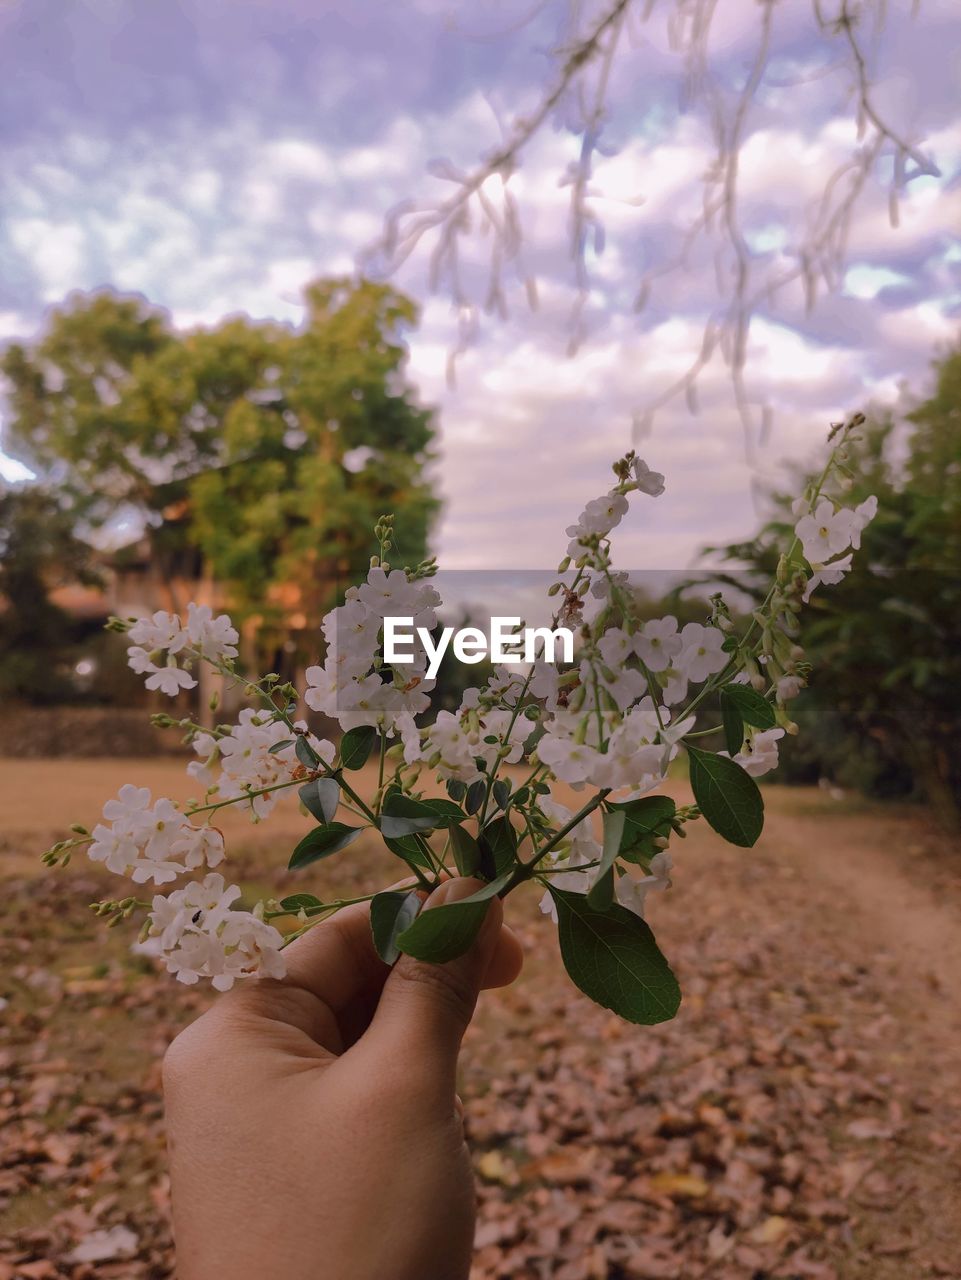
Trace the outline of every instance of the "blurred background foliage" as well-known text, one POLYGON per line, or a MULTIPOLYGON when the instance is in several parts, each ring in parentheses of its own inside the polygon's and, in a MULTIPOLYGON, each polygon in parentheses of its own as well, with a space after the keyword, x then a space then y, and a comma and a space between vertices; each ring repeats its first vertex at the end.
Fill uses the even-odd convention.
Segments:
MULTIPOLYGON (((846 501, 854 504, 875 493, 880 501, 877 517, 866 529, 854 569, 839 585, 816 590, 802 619, 802 641, 815 670, 810 686, 791 708, 802 732, 782 752, 781 781, 810 782, 825 778, 879 798, 911 797, 924 801, 944 825, 957 830, 961 824, 961 756, 958 749, 961 708, 961 353, 955 352, 939 363, 934 394, 909 414, 906 431, 889 416, 872 417, 850 449, 851 489, 846 501)), ((727 582, 761 597, 795 520, 790 511, 792 493, 776 496, 777 513, 752 541, 711 549, 748 570, 728 575, 727 582)))
MULTIPOLYGON (((96 610, 71 608, 70 587, 102 592, 105 579, 150 572, 153 608, 183 609, 200 585, 241 623, 245 660, 291 674, 316 656, 317 626, 344 586, 364 571, 372 549, 371 528, 382 511, 396 512, 399 541, 395 562, 413 564, 425 555, 439 505, 429 477, 436 421, 404 377, 404 333, 419 320, 415 303, 387 285, 327 278, 306 288, 307 320, 300 328, 235 316, 210 329, 179 332, 147 301, 106 291, 71 295, 33 343, 8 343, 0 363, 9 385, 5 447, 37 473, 37 483, 0 490, 0 697, 33 705, 70 702, 129 703, 143 696, 96 610)), ((803 621, 802 640, 815 669, 811 686, 793 706, 802 733, 783 751, 782 781, 829 781, 873 796, 922 799, 947 826, 960 825, 961 761, 957 748, 961 694, 961 351, 941 360, 934 394, 902 422, 875 413, 851 448, 851 502, 877 494, 880 514, 865 532, 859 567, 838 586, 816 591, 803 621)), ((760 595, 794 523, 786 493, 771 495, 772 516, 753 540, 707 550, 732 568, 709 579, 760 595)), ((488 674, 447 665, 438 694, 442 706, 456 707, 463 687, 488 674)), ((673 600, 682 621, 704 616, 703 594, 697 602, 673 600)), ((651 599, 652 617, 665 606, 651 599)))
POLYGON ((182 611, 201 580, 215 584, 218 599, 241 623, 248 660, 295 666, 302 634, 314 630, 342 584, 367 567, 372 528, 382 511, 396 512, 400 562, 415 563, 425 555, 429 529, 439 507, 426 474, 436 427, 432 410, 422 406, 404 376, 404 332, 418 322, 418 308, 408 297, 385 285, 326 278, 305 288, 306 321, 300 328, 235 316, 210 329, 178 332, 164 312, 143 300, 106 291, 71 295, 34 344, 9 343, 0 364, 8 383, 7 451, 37 474, 81 539, 116 548, 115 565, 123 569, 124 547, 145 539, 151 572, 159 576, 157 606, 182 611))

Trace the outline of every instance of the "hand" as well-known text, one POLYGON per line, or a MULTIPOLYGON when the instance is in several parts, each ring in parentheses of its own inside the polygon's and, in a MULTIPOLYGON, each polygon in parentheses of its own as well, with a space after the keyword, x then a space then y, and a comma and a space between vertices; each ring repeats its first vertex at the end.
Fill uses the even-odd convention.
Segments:
MULTIPOLYGON (((466 1280, 470 1267, 475 1215, 474 1184, 455 1085, 458 1051, 481 989, 509 984, 523 963, 517 939, 502 923, 502 903, 494 898, 474 946, 464 957, 440 966, 402 958, 389 970, 372 948, 367 905, 359 904, 316 926, 288 949, 288 976, 282 981, 254 980, 230 991, 173 1042, 163 1063, 178 1280, 466 1280)), ((425 908, 474 892, 477 882, 452 879, 435 891, 425 908)))

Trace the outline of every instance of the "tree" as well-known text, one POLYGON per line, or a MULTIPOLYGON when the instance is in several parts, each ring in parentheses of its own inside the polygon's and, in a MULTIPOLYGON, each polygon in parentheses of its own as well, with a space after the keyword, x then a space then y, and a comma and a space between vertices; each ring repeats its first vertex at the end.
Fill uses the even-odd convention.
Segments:
POLYGON ((73 640, 70 617, 50 599, 53 589, 75 583, 94 585, 98 580, 91 563, 91 549, 74 535, 72 518, 52 493, 37 487, 8 487, 0 492, 0 697, 34 702, 56 702, 72 692, 62 667, 73 640))
POLYGON ((280 335, 273 351, 274 364, 262 395, 235 403, 225 418, 221 466, 196 477, 190 484, 194 533, 217 579, 229 585, 232 603, 242 616, 256 616, 266 625, 314 626, 340 583, 352 581, 371 554, 371 529, 382 511, 396 512, 399 543, 395 556, 414 564, 423 556, 428 530, 438 505, 422 475, 434 429, 432 412, 417 406, 400 379, 405 353, 397 335, 417 318, 414 304, 393 290, 368 283, 353 287, 344 281, 324 281, 307 288, 308 319, 301 333, 280 335))
POLYGON ((324 279, 306 288, 306 322, 299 328, 232 317, 211 330, 177 332, 163 312, 140 300, 104 292, 70 297, 35 343, 9 345, 1 364, 11 386, 6 448, 61 491, 78 519, 99 527, 134 518, 145 529, 169 589, 168 607, 183 608, 175 587, 194 546, 199 548, 231 607, 275 645, 282 629, 314 627, 334 594, 338 576, 354 573, 371 552, 371 529, 381 512, 395 510, 402 557, 421 559, 437 504, 423 475, 434 431, 433 411, 419 406, 403 375, 405 329, 417 323, 417 308, 406 296, 384 285, 324 279))
MULTIPOLYGON (((935 394, 908 416, 913 428, 905 441, 890 417, 878 417, 863 428, 861 440, 852 446, 851 468, 856 479, 846 505, 876 493, 879 513, 863 534, 862 571, 855 570, 839 584, 813 593, 801 638, 816 671, 811 689, 799 703, 798 718, 807 737, 806 754, 800 763, 809 776, 823 773, 880 795, 914 794, 924 800, 948 828, 961 826, 961 768, 957 747, 961 724, 961 575, 961 350, 940 363, 935 394)), ((768 523, 755 540, 722 549, 728 558, 746 566, 746 574, 729 577, 732 584, 751 590, 759 575, 776 567, 778 539, 793 522, 786 497, 776 500, 783 514, 768 523)))

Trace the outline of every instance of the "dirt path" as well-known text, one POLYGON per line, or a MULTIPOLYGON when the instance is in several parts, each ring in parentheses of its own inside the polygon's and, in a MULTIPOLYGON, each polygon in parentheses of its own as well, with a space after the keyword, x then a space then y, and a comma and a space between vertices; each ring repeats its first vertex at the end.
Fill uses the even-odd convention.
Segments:
MULTIPOLYGON (((653 1029, 630 1028, 573 992, 560 966, 554 935, 531 894, 509 906, 528 953, 525 974, 511 990, 486 995, 465 1049, 462 1084, 482 1195, 475 1280, 765 1280, 907 1280, 961 1275, 961 852, 922 825, 920 814, 833 800, 820 792, 768 788, 766 833, 755 851, 732 850, 699 824, 676 849, 675 889, 651 902, 651 923, 681 980, 686 998, 676 1021, 653 1029)), ((144 971, 115 932, 105 938, 82 906, 107 883, 83 863, 60 876, 37 875, 34 851, 124 780, 137 779, 169 794, 184 794, 176 762, 2 762, 0 798, 6 825, 0 848, 0 994, 9 1000, 0 1032, 0 1114, 6 1151, 0 1161, 0 1280, 26 1276, 86 1278, 65 1256, 95 1229, 123 1225, 137 1236, 137 1257, 97 1265, 96 1276, 171 1276, 156 1063, 165 1041, 209 999, 144 971)), ((299 833, 304 821, 293 811, 262 828, 234 828, 240 874, 251 892, 278 891, 277 846, 299 833)), ((319 864, 311 889, 375 884, 395 868, 381 852, 363 848, 348 861, 319 864)))

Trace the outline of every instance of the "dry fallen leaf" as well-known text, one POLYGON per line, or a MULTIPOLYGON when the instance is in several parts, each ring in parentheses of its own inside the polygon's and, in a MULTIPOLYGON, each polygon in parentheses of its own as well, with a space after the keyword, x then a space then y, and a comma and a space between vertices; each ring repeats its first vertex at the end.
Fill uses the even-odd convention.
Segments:
POLYGON ((696 1199, 707 1195, 710 1190, 709 1184, 702 1178, 693 1175, 683 1174, 661 1173, 650 1179, 650 1187, 654 1192, 675 1198, 686 1199, 696 1199))

